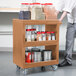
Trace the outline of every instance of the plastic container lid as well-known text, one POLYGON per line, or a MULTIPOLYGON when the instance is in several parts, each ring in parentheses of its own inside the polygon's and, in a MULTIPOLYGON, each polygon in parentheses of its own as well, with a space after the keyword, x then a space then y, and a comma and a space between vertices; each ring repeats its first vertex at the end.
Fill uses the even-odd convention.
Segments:
POLYGON ((26 31, 31 31, 31 29, 26 29, 26 31))
POLYGON ((37 34, 41 34, 41 32, 37 32, 37 34))
POLYGON ((33 3, 30 3, 30 5, 33 5, 33 3))
POLYGON ((51 50, 41 50, 44 51, 53 51, 51 50))
POLYGON ((50 34, 52 32, 47 32, 45 33, 50 34))
POLYGON ((53 3, 45 3, 45 5, 53 5, 53 3))
POLYGON ((31 29, 31 31, 36 31, 36 29, 31 29))
POLYGON ((45 3, 41 3, 41 5, 47 5, 45 3))
POLYGON ((30 5, 30 3, 20 3, 23 5, 30 5))
POLYGON ((45 34, 47 32, 42 32, 40 33, 45 34))
POLYGON ((33 3, 33 5, 40 5, 42 3, 33 3))
POLYGON ((56 32, 52 32, 50 33, 54 33, 56 32))
POLYGON ((31 50, 29 49, 24 52, 31 52, 31 50))
POLYGON ((32 48, 31 51, 34 52, 40 52, 40 49, 38 48, 32 48))

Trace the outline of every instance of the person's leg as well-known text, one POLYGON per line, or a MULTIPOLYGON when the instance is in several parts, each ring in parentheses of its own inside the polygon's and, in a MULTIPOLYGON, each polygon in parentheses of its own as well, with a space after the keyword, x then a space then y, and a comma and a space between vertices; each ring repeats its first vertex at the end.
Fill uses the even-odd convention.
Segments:
POLYGON ((69 64, 72 64, 72 51, 74 46, 74 42, 75 30, 74 24, 68 23, 67 31, 66 38, 66 45, 65 58, 69 64))
POLYGON ((68 65, 71 65, 72 63, 72 50, 74 45, 74 41, 75 29, 74 24, 68 23, 67 31, 66 36, 66 45, 65 58, 64 57, 65 60, 60 64, 59 65, 60 67, 68 65))

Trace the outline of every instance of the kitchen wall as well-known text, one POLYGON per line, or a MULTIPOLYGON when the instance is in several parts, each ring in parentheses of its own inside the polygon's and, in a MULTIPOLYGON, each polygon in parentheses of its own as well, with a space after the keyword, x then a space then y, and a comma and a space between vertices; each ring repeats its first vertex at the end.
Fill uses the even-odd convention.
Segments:
MULTIPOLYGON (((13 32, 12 19, 14 18, 18 18, 18 13, 9 13, 5 12, 7 13, 0 13, 0 51, 13 51, 11 50, 13 47, 13 37, 12 30, 13 32)), ((65 50, 66 36, 67 20, 67 18, 65 18, 63 22, 61 23, 64 23, 60 26, 60 30, 59 41, 59 49, 61 50, 65 50)), ((75 45, 76 47, 76 41, 75 43, 74 50, 76 50, 75 45)), ((59 16, 61 15, 60 13, 59 16)))

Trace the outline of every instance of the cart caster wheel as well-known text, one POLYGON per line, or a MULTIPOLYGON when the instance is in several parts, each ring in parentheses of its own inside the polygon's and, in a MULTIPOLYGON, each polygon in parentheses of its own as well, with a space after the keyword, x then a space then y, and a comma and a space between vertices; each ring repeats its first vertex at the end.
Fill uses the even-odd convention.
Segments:
POLYGON ((52 67, 53 71, 55 71, 59 68, 58 67, 57 65, 53 65, 52 67))
POLYGON ((17 68, 17 70, 20 70, 21 69, 18 65, 17 68))
POLYGON ((25 70, 23 72, 25 76, 27 73, 27 69, 23 69, 25 70))
POLYGON ((42 66, 41 69, 41 71, 45 71, 45 67, 42 66))

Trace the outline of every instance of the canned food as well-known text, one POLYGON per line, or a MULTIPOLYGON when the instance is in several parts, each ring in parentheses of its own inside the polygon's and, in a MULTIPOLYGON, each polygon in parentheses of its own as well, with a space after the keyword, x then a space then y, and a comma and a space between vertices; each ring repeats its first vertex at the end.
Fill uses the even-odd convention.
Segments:
POLYGON ((32 50, 34 53, 34 62, 40 62, 41 60, 41 54, 40 49, 36 48, 32 48, 32 50))
POLYGON ((42 61, 46 61, 51 60, 51 54, 52 54, 51 50, 43 50, 42 53, 42 61))

